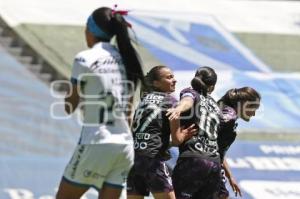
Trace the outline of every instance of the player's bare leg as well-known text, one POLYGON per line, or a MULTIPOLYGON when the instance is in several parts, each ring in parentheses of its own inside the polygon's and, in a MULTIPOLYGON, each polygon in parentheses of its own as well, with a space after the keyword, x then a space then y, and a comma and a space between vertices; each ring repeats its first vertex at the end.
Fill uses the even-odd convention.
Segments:
POLYGON ((59 186, 59 187, 58 191, 56 195, 56 199, 71 199, 69 198, 76 199, 80 199, 80 198, 88 189, 88 188, 76 186, 69 183, 63 180, 62 180, 59 186))
POLYGON ((98 198, 101 199, 119 199, 122 191, 122 189, 118 188, 114 188, 107 186, 104 185, 101 190, 98 198))
POLYGON ((161 193, 152 193, 155 199, 176 199, 175 194, 172 190, 172 192, 165 193, 167 192, 161 193))
POLYGON ((127 199, 144 199, 144 196, 140 195, 127 195, 127 199))

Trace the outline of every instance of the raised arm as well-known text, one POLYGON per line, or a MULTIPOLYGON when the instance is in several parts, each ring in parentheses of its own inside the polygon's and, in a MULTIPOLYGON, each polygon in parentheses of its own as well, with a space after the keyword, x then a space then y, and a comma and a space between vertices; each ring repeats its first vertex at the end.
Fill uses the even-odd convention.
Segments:
POLYGON ((171 121, 175 119, 179 119, 181 113, 186 111, 192 108, 194 103, 194 99, 191 97, 187 96, 183 98, 182 98, 179 103, 175 108, 168 109, 166 115, 169 119, 171 121))

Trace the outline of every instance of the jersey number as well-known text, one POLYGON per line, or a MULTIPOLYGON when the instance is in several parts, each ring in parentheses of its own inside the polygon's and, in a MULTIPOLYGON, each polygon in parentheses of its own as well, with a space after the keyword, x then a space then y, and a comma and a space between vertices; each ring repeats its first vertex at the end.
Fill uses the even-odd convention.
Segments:
POLYGON ((217 132, 220 121, 219 120, 218 115, 217 115, 214 113, 209 113, 204 107, 200 108, 201 116, 200 115, 200 120, 199 124, 200 130, 206 132, 207 136, 208 136, 209 140, 216 140, 217 138, 217 132))
POLYGON ((132 131, 135 132, 136 132, 139 127, 139 129, 140 132, 143 132, 146 128, 157 116, 161 111, 161 110, 157 105, 153 104, 150 104, 145 107, 140 107, 142 108, 137 109, 136 113, 135 111, 134 120, 132 126, 132 131), (144 114, 145 110, 151 110, 151 112, 146 118, 142 118, 146 116, 144 114))

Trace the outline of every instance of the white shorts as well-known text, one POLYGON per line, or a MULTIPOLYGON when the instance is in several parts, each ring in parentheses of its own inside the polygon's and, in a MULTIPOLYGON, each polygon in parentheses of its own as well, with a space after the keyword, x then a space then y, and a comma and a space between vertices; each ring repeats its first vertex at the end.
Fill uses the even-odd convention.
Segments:
POLYGON ((133 164, 134 160, 134 153, 133 144, 91 144, 89 145, 78 145, 76 148, 72 158, 68 164, 65 170, 64 174, 63 179, 68 182, 79 186, 88 187, 93 187, 100 191, 103 185, 110 186, 116 188, 123 188, 125 185, 128 173, 133 164))

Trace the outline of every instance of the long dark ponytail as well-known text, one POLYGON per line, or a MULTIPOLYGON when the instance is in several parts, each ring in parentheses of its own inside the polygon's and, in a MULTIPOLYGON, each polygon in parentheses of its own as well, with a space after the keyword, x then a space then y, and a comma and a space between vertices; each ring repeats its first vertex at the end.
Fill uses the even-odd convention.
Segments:
POLYGON ((131 43, 131 40, 128 31, 128 24, 122 15, 118 12, 113 12, 111 8, 106 7, 102 7, 95 10, 92 15, 97 25, 107 33, 112 36, 116 35, 117 44, 124 64, 126 68, 127 74, 128 79, 136 85, 137 81, 140 79, 143 85, 144 84, 144 80, 142 66, 141 62, 137 53, 131 43))
POLYGON ((203 66, 205 67, 200 67, 196 72, 195 77, 192 79, 191 84, 192 88, 198 92, 199 93, 205 96, 207 95, 209 87, 211 86, 215 86, 217 79, 217 75, 213 69, 207 66, 203 66))

